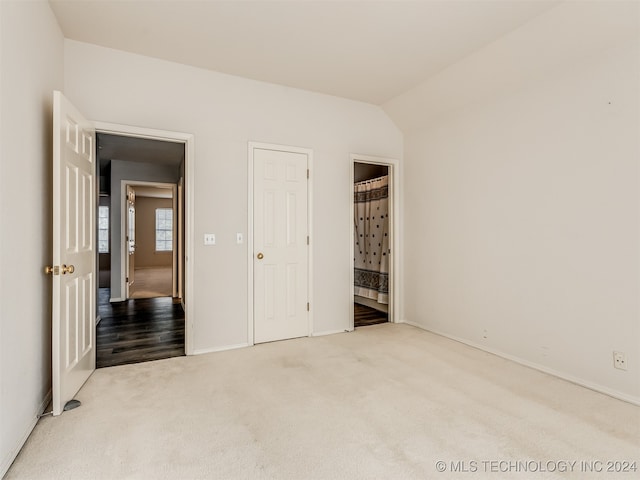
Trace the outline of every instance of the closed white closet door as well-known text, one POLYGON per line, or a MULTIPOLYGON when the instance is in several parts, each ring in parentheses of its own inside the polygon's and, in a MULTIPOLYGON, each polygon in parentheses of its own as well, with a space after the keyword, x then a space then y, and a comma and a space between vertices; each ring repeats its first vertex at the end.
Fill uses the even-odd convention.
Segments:
POLYGON ((254 149, 254 342, 258 343, 300 337, 309 335, 308 308, 308 254, 307 197, 308 181, 307 177, 308 159, 307 154, 265 149, 254 149))

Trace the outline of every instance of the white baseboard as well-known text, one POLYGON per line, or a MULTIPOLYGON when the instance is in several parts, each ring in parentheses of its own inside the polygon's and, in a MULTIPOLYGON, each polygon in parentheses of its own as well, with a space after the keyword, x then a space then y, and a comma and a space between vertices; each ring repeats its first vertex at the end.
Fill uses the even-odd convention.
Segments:
POLYGON ((403 319, 399 321, 396 323, 401 323, 406 324, 419 328, 423 330, 429 331, 420 325, 414 322, 410 321, 406 319, 403 319))
POLYGON ((197 349, 193 351, 192 355, 199 355, 203 354, 219 352, 236 349, 241 348, 247 347, 250 345, 247 343, 240 343, 242 344, 228 345, 229 346, 216 347, 201 349, 197 349))
POLYGON ((119 298, 110 298, 109 302, 111 303, 118 302, 122 302, 126 300, 126 299, 117 297, 119 298))
POLYGON ((336 330, 333 330, 321 332, 315 332, 311 334, 311 337, 316 337, 330 335, 341 333, 349 332, 351 330, 347 329, 340 329, 336 330))
POLYGON ((429 332, 458 342, 514 362, 519 364, 542 372, 570 382, 583 387, 635 405, 640 407, 640 398, 618 391, 602 385, 579 378, 521 358, 510 354, 507 354, 499 350, 487 347, 465 339, 436 330, 430 329, 406 319, 402 322, 429 332))
MULTIPOLYGON (((230 345, 226 346, 201 349, 194 350, 192 355, 199 355, 203 354, 219 352, 253 346, 253 344, 245 343, 230 345)), ((334 330, 310 334, 311 337, 316 337, 329 335, 348 332, 351 330, 342 329, 334 330)))
POLYGON ((42 414, 51 401, 52 397, 52 392, 50 389, 39 406, 35 415, 29 422, 25 429, 25 432, 17 443, 4 459, 3 458, 0 464, 0 478, 3 478, 9 469, 35 427, 37 423, 39 415, 42 414))

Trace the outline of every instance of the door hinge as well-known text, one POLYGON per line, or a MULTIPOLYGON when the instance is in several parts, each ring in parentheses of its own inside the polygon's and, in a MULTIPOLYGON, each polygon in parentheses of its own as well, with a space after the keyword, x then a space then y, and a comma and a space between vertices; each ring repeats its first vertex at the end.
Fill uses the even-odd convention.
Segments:
POLYGON ((310 243, 310 238, 311 237, 307 236, 307 245, 311 244, 310 243))
POLYGON ((310 311, 310 304, 311 303, 307 302, 307 311, 310 311))
POLYGON ((311 178, 310 177, 310 171, 311 170, 307 169, 307 179, 311 178))

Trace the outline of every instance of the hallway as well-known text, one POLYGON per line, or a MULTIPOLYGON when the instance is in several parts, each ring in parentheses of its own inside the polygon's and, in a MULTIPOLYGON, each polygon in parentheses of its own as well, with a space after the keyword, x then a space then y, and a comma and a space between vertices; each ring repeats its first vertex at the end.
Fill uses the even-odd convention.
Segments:
POLYGON ((148 298, 171 296, 173 291, 172 284, 172 276, 173 272, 171 266, 167 267, 144 267, 135 269, 135 281, 131 287, 130 292, 130 297, 135 299, 148 298))
POLYGON ((131 299, 125 302, 109 303, 110 292, 108 288, 100 288, 98 298, 98 310, 101 320, 96 328, 96 368, 143 362, 185 355, 184 346, 184 311, 180 303, 174 303, 172 297, 165 297, 141 299, 131 299))

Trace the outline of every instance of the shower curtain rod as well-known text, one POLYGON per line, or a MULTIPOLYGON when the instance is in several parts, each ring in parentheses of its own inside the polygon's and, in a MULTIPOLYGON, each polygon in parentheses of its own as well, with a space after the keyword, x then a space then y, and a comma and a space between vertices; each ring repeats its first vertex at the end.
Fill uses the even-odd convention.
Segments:
POLYGON ((388 173, 387 175, 382 175, 382 176, 366 180, 364 180, 353 183, 357 185, 358 184, 370 183, 376 181, 377 181, 383 178, 388 177, 388 173))

